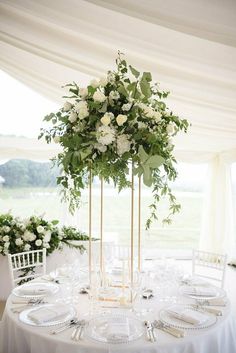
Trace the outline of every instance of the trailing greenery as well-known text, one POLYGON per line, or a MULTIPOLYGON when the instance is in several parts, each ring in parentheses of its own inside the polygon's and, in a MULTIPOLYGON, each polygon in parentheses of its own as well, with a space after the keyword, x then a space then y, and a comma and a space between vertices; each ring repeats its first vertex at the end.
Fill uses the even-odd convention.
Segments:
POLYGON ((47 221, 41 217, 33 216, 23 220, 8 213, 0 215, 0 254, 4 255, 17 253, 32 250, 36 250, 46 248, 47 255, 51 254, 54 251, 61 248, 63 244, 73 247, 78 248, 81 252, 85 252, 85 246, 72 243, 70 241, 82 241, 89 240, 89 236, 73 227, 69 227, 63 226, 60 230, 57 220, 47 221))
POLYGON ((163 222, 170 223, 172 215, 179 211, 180 207, 171 191, 168 182, 176 179, 177 173, 175 167, 176 162, 173 152, 174 148, 172 137, 182 130, 186 132, 189 125, 186 119, 181 119, 166 107, 165 100, 170 92, 161 91, 158 84, 152 81, 152 77, 150 72, 141 73, 126 62, 120 52, 117 59, 115 71, 108 71, 107 75, 99 80, 92 80, 90 84, 84 88, 74 82, 65 86, 69 89, 69 95, 65 97, 67 100, 62 108, 57 112, 48 115, 43 119, 51 124, 50 129, 42 129, 39 138, 44 137, 48 143, 55 142, 62 146, 62 152, 55 157, 54 162, 62 168, 63 174, 56 179, 63 188, 63 196, 70 204, 70 211, 73 213, 80 203, 81 191, 87 186, 90 171, 107 182, 113 181, 119 191, 130 186, 130 167, 137 176, 142 176, 144 184, 153 188, 153 201, 150 207, 150 216, 146 223, 146 228, 150 227, 152 221, 157 218, 157 206, 160 199, 164 196, 168 197, 170 205, 170 212, 163 222))

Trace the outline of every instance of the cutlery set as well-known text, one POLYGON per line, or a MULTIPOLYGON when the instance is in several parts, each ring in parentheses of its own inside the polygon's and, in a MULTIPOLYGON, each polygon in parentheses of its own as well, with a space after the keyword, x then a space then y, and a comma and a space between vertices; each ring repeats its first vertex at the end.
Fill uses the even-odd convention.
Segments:
POLYGON ((20 313, 28 307, 31 306, 35 306, 39 305, 44 304, 48 303, 46 302, 41 298, 39 299, 31 299, 28 301, 24 303, 21 301, 22 302, 15 302, 12 304, 21 304, 23 303, 23 305, 12 308, 11 309, 12 312, 15 313, 20 313))
POLYGON ((87 321, 83 320, 78 320, 77 318, 73 318, 67 323, 61 327, 55 330, 50 331, 50 334, 55 335, 65 331, 70 328, 74 327, 74 329, 71 335, 71 339, 75 341, 78 341, 82 339, 82 334, 87 321))

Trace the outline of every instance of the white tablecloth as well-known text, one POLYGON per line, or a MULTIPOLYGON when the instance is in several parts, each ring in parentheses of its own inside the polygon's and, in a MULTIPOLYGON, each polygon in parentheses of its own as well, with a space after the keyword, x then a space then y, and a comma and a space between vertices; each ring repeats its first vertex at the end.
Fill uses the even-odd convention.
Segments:
MULTIPOLYGON (((68 330, 55 336, 48 333, 52 328, 32 327, 20 322, 17 314, 12 313, 11 308, 12 294, 8 300, 5 312, 3 317, 2 338, 2 353, 105 353, 109 352, 114 353, 206 353, 236 353, 236 327, 235 320, 231 312, 229 307, 225 309, 223 317, 219 317, 218 322, 213 326, 207 329, 191 330, 186 330, 186 336, 183 338, 176 338, 168 334, 161 331, 156 331, 158 337, 157 342, 153 343, 148 342, 144 336, 136 341, 126 344, 117 344, 109 345, 93 341, 85 338, 81 341, 75 342, 70 339, 72 329, 68 330)), ((89 311, 89 304, 87 295, 80 295, 80 302, 76 307, 79 315, 89 311)), ((153 300, 153 310, 157 313, 163 303, 153 300)), ((47 299, 54 301, 56 297, 47 299)), ((57 295, 62 297, 62 292, 57 295)))

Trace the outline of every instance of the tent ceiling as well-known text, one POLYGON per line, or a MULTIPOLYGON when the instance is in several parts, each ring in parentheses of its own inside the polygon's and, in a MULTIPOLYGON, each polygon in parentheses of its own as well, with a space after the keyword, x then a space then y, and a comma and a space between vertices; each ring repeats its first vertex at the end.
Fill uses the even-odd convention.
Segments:
POLYGON ((0 68, 51 99, 59 101, 62 94, 61 86, 70 81, 76 81, 85 85, 93 76, 101 76, 112 66, 118 49, 124 52, 130 63, 142 70, 150 70, 154 78, 160 82, 162 88, 169 89, 172 93, 169 104, 176 112, 190 120, 192 124, 191 130, 188 136, 182 136, 177 141, 177 148, 182 150, 218 152, 236 148, 236 2, 232 0, 221 1, 169 0, 165 1, 155 0, 122 0, 118 1, 94 0, 85 1, 79 0, 59 0, 55 1, 41 0, 0 0, 0 68))

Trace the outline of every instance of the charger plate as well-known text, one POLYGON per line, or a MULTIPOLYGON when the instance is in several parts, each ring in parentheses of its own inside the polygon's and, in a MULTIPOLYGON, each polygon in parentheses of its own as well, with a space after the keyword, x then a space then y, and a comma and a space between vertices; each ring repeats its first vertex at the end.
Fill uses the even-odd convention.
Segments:
POLYGON ((27 283, 20 286, 14 288, 12 292, 15 296, 25 298, 41 298, 49 295, 53 295, 58 292, 59 288, 59 286, 58 285, 53 283, 37 282, 30 282, 32 283, 27 283), (36 292, 35 294, 25 294, 21 293, 22 288, 23 289, 26 288, 32 290, 32 291, 35 290, 36 292), (42 293, 40 293, 40 290, 42 290, 42 293), (37 294, 37 289, 39 291, 37 294))

